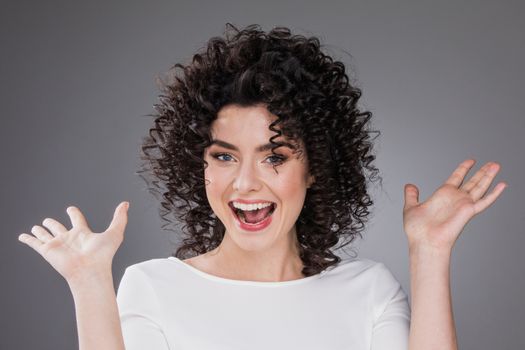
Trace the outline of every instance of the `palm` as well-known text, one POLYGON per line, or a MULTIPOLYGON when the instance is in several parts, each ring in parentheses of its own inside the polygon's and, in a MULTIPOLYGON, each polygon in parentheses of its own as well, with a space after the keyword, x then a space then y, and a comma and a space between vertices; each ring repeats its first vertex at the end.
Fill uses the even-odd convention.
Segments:
POLYGON ((46 244, 42 248, 42 256, 64 277, 73 275, 73 273, 83 266, 100 261, 108 261, 113 255, 112 253, 115 251, 113 242, 109 239, 110 235, 103 233, 95 233, 72 229, 72 230, 58 234, 46 244))
POLYGON ((496 163, 486 163, 467 183, 461 185, 467 173, 475 162, 468 159, 458 167, 442 186, 437 189, 427 201, 418 203, 418 188, 412 185, 405 187, 405 204, 403 212, 404 229, 408 237, 410 245, 425 244, 439 248, 451 249, 464 227, 472 217, 485 209, 492 204, 505 188, 505 183, 498 184, 491 193, 481 199, 488 189, 499 169, 496 163))
POLYGON ((32 230, 36 237, 24 234, 19 237, 34 249, 47 261, 67 280, 88 269, 101 269, 110 268, 113 257, 123 239, 123 235, 127 219, 126 211, 121 204, 115 212, 114 218, 107 230, 101 233, 93 233, 87 224, 84 217, 78 208, 74 207, 67 208, 73 225, 69 231, 58 221, 48 218, 42 223, 48 228, 49 232, 40 226, 34 226, 32 230))

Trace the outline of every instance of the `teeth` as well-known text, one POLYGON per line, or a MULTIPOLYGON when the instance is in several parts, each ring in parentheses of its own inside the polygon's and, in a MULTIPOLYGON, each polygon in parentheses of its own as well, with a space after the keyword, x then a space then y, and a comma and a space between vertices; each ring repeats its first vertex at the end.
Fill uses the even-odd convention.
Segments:
POLYGON ((234 202, 233 201, 233 206, 238 209, 240 209, 244 211, 248 211, 252 210, 261 209, 269 206, 273 204, 268 202, 266 203, 249 204, 245 204, 234 202))

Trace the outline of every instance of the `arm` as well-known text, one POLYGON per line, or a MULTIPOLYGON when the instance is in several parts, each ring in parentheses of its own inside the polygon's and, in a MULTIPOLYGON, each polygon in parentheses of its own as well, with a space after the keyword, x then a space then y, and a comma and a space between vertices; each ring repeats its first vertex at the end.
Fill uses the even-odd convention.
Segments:
POLYGON ((120 314, 120 322, 126 350, 141 350, 145 349, 164 350, 168 350, 170 347, 166 334, 164 332, 164 326, 163 307, 162 302, 159 298, 153 282, 155 278, 150 276, 147 271, 142 269, 139 264, 127 267, 121 280, 118 289, 117 298, 117 303, 120 314))
POLYGON ((457 344, 455 327, 453 317, 450 286, 450 265, 452 249, 461 232, 470 219, 490 206, 502 192, 507 184, 499 183, 491 193, 485 194, 499 169, 499 164, 488 162, 468 181, 464 182, 464 178, 476 161, 466 160, 460 164, 442 186, 435 191, 425 202, 419 202, 419 191, 415 185, 405 184, 405 204, 403 210, 403 222, 409 245, 412 301, 412 316, 409 337, 409 350, 457 350, 457 344))
POLYGON ((79 349, 116 350, 125 350, 121 327, 111 271, 101 273, 89 276, 83 276, 68 283, 74 299, 79 343, 79 349))
POLYGON ((409 350, 430 349, 457 349, 457 343, 455 327, 453 317, 450 284, 450 251, 444 251, 428 249, 416 249, 410 251, 411 302, 412 311, 409 338, 409 350))
POLYGON ((101 233, 93 233, 89 227, 85 218, 78 208, 74 207, 66 208, 73 226, 69 231, 60 222, 47 217, 42 223, 48 230, 35 224, 31 231, 35 236, 24 233, 19 236, 19 240, 28 245, 36 251, 47 261, 66 279, 74 298, 79 341, 79 349, 84 350, 124 350, 124 345, 112 277, 111 268, 113 256, 123 240, 124 230, 127 223, 127 215, 128 203, 121 203, 116 209, 111 223, 107 230, 101 233))
POLYGON ((374 317, 370 350, 407 350, 408 346, 409 331, 411 316, 410 306, 408 302, 408 297, 400 284, 384 264, 381 263, 377 266, 380 268, 373 294, 375 309, 378 315, 374 317))

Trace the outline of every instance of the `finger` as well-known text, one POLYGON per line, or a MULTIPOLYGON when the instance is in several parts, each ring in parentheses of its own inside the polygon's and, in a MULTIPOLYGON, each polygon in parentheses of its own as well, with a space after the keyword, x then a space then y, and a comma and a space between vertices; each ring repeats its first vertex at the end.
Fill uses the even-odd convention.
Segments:
POLYGON ((45 218, 42 223, 54 236, 68 231, 61 223, 54 219, 50 218, 45 218))
POLYGON ((36 225, 32 227, 31 232, 32 233, 41 241, 45 243, 53 239, 54 238, 52 234, 42 227, 37 225, 36 225))
POLYGON ((406 184, 404 188, 404 192, 405 200, 404 210, 416 205, 419 203, 419 191, 417 187, 415 185, 411 184, 406 184))
POLYGON ((129 202, 121 202, 117 207, 114 213, 113 219, 112 220, 106 231, 111 231, 124 232, 127 222, 128 217, 127 213, 129 206, 129 202))
POLYGON ((477 171, 475 175, 470 178, 468 182, 461 186, 461 189, 466 192, 470 192, 483 177, 486 173, 489 167, 495 163, 488 162, 481 168, 477 171))
POLYGON ((451 175, 445 182, 445 184, 454 185, 452 186, 458 187, 460 186, 469 170, 470 170, 475 163, 475 159, 470 159, 463 161, 454 171, 451 175))
POLYGON ((23 233, 18 236, 19 241, 26 244, 42 255, 41 251, 41 247, 45 244, 37 238, 31 235, 24 233, 23 233))
POLYGON ((495 186, 495 187, 491 193, 490 193, 482 199, 481 199, 474 204, 474 209, 476 214, 481 212, 491 205, 494 202, 507 186, 506 182, 502 182, 495 186))
POLYGON ((69 206, 66 210, 70 218, 73 227, 76 228, 85 228, 91 231, 85 218, 81 211, 77 207, 73 206, 69 206))
POLYGON ((491 166, 485 172, 483 176, 479 182, 473 187, 469 193, 475 201, 479 200, 487 191, 489 187, 500 168, 498 164, 496 163, 491 166))

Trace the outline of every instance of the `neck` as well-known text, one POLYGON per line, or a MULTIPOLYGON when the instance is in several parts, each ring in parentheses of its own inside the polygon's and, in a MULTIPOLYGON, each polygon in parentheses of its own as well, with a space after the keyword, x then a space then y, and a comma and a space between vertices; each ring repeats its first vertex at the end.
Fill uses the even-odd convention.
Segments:
POLYGON ((302 271, 303 265, 298 252, 298 245, 294 228, 287 237, 288 244, 276 244, 268 249, 263 251, 249 251, 242 249, 233 241, 228 233, 226 233, 219 247, 207 253, 207 257, 216 270, 216 273, 226 278, 241 280, 259 281, 266 282, 275 282, 286 281, 304 278, 302 271))

